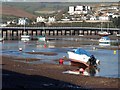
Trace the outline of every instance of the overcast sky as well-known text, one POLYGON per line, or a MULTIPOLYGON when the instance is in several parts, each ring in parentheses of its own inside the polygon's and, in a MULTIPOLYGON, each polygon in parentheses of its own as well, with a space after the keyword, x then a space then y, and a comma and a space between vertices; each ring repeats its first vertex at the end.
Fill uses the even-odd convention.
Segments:
POLYGON ((120 0, 0 0, 0 1, 4 2, 2 1, 15 2, 24 2, 22 1, 31 2, 119 2, 120 0))

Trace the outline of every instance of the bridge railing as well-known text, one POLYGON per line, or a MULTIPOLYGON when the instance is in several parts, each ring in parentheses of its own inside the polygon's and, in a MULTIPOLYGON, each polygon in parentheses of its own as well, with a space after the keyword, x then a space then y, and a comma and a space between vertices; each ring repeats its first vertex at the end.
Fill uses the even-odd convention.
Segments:
MULTIPOLYGON (((82 31, 82 29, 86 30, 84 29, 89 30, 101 30, 101 28, 91 27, 0 27, 0 30, 4 29, 8 30, 7 29, 13 30, 11 29, 15 30, 13 29, 19 29, 17 30, 22 29, 34 29, 32 30, 37 29, 65 29, 63 30, 68 29, 81 29, 82 31)), ((114 31, 119 31, 120 29, 118 28, 102 28, 102 30, 114 30, 112 31, 116 30, 114 31)))

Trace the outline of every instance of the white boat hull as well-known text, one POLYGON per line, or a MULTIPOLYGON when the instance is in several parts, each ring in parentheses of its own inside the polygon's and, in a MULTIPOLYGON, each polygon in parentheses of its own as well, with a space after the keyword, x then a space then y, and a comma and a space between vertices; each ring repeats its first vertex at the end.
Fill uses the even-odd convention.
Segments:
POLYGON ((84 54, 80 55, 73 52, 68 51, 67 54, 68 52, 68 57, 73 60, 75 60, 79 62, 83 62, 86 63, 90 57, 88 57, 88 56, 84 54))
POLYGON ((38 40, 41 41, 45 41, 46 40, 45 37, 38 37, 38 40))
POLYGON ((21 41, 30 41, 30 36, 28 35, 21 35, 21 41))
POLYGON ((111 34, 105 31, 100 31, 99 30, 98 35, 103 36, 107 36, 111 34))
POLYGON ((99 40, 99 45, 102 46, 110 46, 110 42, 112 41, 108 40, 102 38, 100 39, 99 40))
MULTIPOLYGON (((90 65, 86 63, 89 61, 90 57, 84 54, 82 54, 80 55, 73 52, 68 51, 67 54, 68 52, 68 56, 71 61, 71 66, 73 62, 75 65, 77 63, 82 64, 87 67, 90 65)), ((98 60, 96 60, 96 64, 98 65, 100 61, 98 60)))
POLYGON ((83 54, 81 55, 77 54, 73 52, 68 51, 67 54, 68 52, 68 56, 71 61, 71 65, 73 62, 78 63, 76 62, 81 63, 82 63, 86 65, 87 66, 89 66, 85 63, 87 63, 90 57, 88 57, 88 56, 83 54))

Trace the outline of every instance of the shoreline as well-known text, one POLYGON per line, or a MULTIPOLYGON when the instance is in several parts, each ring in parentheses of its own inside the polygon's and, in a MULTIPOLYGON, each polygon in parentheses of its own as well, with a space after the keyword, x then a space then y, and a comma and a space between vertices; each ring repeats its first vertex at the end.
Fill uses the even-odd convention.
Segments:
MULTIPOLYGON (((100 89, 100 88, 104 89, 109 88, 117 89, 120 87, 118 86, 120 79, 118 78, 113 78, 99 77, 85 76, 81 75, 77 75, 63 74, 62 72, 67 70, 74 69, 77 67, 67 65, 63 65, 49 64, 32 64, 20 62, 18 62, 11 60, 14 58, 7 56, 8 57, 4 56, 1 56, 2 60, 2 70, 10 71, 11 72, 15 72, 20 74, 24 74, 27 75, 23 78, 29 78, 30 82, 25 79, 21 80, 20 82, 18 81, 19 82, 14 82, 15 81, 14 78, 12 78, 13 82, 13 86, 10 87, 15 87, 16 85, 20 85, 24 87, 23 82, 26 82, 26 84, 31 87, 33 86, 30 86, 33 83, 39 84, 38 83, 40 82, 38 81, 34 81, 32 82, 31 80, 33 77, 32 76, 35 75, 36 77, 39 76, 45 77, 56 80, 61 81, 75 85, 80 86, 80 87, 90 89, 90 88, 94 89, 95 88, 100 89), (31 79, 29 77, 30 75, 31 77, 31 79)), ((3 75, 3 88, 8 88, 7 87, 7 86, 5 87, 4 84, 8 84, 12 81, 8 80, 9 79, 11 79, 12 75, 11 75, 8 77, 5 76, 3 75), (6 78, 8 78, 7 81, 6 78)), ((5 73, 3 71, 3 74, 11 74, 9 72, 5 73)), ((47 82, 48 82, 48 80, 44 80, 47 82)), ((36 86, 39 87, 40 89, 40 86, 36 86)))

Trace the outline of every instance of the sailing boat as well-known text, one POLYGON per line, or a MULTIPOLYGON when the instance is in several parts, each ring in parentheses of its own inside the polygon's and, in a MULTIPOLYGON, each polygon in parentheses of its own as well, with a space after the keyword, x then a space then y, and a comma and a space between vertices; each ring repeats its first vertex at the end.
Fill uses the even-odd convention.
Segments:
MULTIPOLYGON (((38 39, 38 41, 42 41, 45 42, 46 40, 46 39, 45 35, 41 35, 37 37, 38 39)), ((44 27, 43 25, 43 29, 44 31, 44 27)))
MULTIPOLYGON (((111 41, 110 38, 107 36, 110 35, 110 33, 108 33, 108 29, 107 32, 106 31, 102 31, 102 29, 101 29, 101 32, 99 33, 100 36, 103 36, 99 39, 99 44, 100 46, 110 46, 111 45, 110 43, 111 41)), ((102 28, 102 27, 101 27, 102 28)))
POLYGON ((42 36, 38 36, 38 41, 46 41, 45 36, 46 35, 42 36))
POLYGON ((111 34, 107 32, 109 30, 105 31, 103 31, 102 28, 102 22, 101 24, 101 31, 98 32, 98 35, 103 36, 107 36, 111 34))
POLYGON ((25 22, 24 25, 24 31, 22 36, 21 34, 21 41, 28 42, 26 41, 30 41, 30 36, 26 34, 28 33, 25 32, 25 22))

